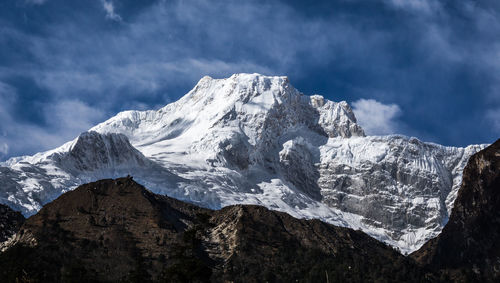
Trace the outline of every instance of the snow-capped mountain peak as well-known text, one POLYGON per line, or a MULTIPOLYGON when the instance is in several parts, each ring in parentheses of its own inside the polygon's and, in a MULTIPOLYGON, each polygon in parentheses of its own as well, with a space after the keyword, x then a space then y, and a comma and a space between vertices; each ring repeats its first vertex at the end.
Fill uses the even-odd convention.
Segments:
POLYGON ((147 142, 151 142, 151 135, 155 140, 168 139, 186 132, 194 136, 205 133, 209 129, 218 125, 226 126, 235 120, 242 126, 244 131, 248 130, 249 136, 255 138, 255 133, 267 126, 266 119, 275 119, 289 123, 319 123, 323 131, 331 137, 338 136, 363 136, 364 132, 357 124, 352 110, 346 102, 336 103, 317 95, 311 97, 303 95, 290 84, 287 77, 269 77, 256 74, 238 74, 226 79, 213 79, 207 76, 201 79, 195 87, 187 94, 176 102, 170 104, 156 111, 126 111, 95 127, 91 130, 107 132, 121 132, 130 137, 133 143, 137 135, 150 137, 147 142))
POLYGON ((470 146, 466 148, 445 147, 402 136, 367 137, 356 121, 354 113, 346 102, 333 102, 319 95, 306 96, 294 88, 286 77, 251 74, 237 74, 225 79, 202 78, 192 90, 177 101, 158 110, 138 111, 125 111, 94 127, 89 132, 55 150, 29 157, 11 159, 1 167, 0 182, 7 185, 0 195, 0 202, 24 208, 24 214, 33 213, 44 203, 63 191, 87 181, 103 177, 113 177, 117 174, 129 174, 154 191, 216 209, 232 204, 256 204, 287 212, 295 217, 318 218, 335 224, 359 229, 404 251, 412 251, 439 233, 447 220, 461 179, 461 173, 469 157, 485 146, 470 146))

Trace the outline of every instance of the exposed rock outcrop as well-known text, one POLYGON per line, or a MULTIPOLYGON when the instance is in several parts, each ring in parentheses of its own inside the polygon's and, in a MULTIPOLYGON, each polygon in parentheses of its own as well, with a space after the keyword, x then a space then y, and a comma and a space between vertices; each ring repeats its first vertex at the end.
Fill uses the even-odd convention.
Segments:
POLYGON ((5 205, 0 204, 0 244, 8 239, 18 231, 25 220, 24 216, 19 212, 13 210, 9 207, 5 205))
POLYGON ((411 255, 420 263, 458 281, 496 282, 500 281, 500 149, 500 139, 490 146, 471 157, 464 171, 463 180, 450 219, 440 235, 427 243, 419 250, 411 255))
POLYGON ((110 179, 84 185, 61 196, 41 209, 39 213, 28 219, 4 253, 0 253, 0 282, 23 280, 31 282, 92 281, 114 281, 223 282, 295 282, 374 281, 397 282, 406 281, 419 282, 436 279, 432 274, 419 267, 390 247, 377 241, 360 231, 338 227, 316 220, 298 220, 284 213, 272 211, 264 207, 240 205, 226 207, 216 212, 152 193, 128 177, 114 180, 110 179))

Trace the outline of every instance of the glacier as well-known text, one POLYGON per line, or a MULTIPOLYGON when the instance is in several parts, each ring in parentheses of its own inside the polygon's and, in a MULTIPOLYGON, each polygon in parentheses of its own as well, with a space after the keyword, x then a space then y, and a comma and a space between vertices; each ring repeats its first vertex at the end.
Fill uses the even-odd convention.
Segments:
POLYGON ((99 179, 129 175, 153 191, 210 208, 216 209, 233 204, 255 204, 286 212, 298 218, 317 218, 333 224, 358 229, 407 253, 417 249, 431 238, 437 236, 447 221, 459 188, 463 170, 470 156, 487 145, 472 145, 464 148, 443 146, 400 135, 380 136, 366 136, 351 108, 345 101, 333 102, 319 95, 304 95, 291 85, 287 77, 252 74, 237 74, 225 79, 202 78, 194 88, 182 98, 158 110, 136 111, 125 111, 90 129, 75 139, 56 149, 31 156, 15 157, 0 164, 0 202, 20 210, 26 215, 36 213, 42 205, 83 183, 99 179))

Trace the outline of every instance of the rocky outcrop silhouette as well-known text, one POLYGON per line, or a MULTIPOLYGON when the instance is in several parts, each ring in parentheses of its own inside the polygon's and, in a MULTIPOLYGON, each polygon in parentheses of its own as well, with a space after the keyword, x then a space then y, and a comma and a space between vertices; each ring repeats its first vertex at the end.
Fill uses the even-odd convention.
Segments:
POLYGON ((26 281, 33 282, 115 282, 119 281, 214 282, 332 282, 340 281, 353 282, 382 280, 389 282, 434 280, 433 275, 390 247, 372 238, 360 231, 335 226, 316 220, 297 219, 285 213, 273 211, 260 206, 246 205, 230 206, 214 211, 152 193, 129 178, 108 179, 84 185, 62 195, 26 221, 9 245, 7 250, 0 254, 0 282, 26 281))

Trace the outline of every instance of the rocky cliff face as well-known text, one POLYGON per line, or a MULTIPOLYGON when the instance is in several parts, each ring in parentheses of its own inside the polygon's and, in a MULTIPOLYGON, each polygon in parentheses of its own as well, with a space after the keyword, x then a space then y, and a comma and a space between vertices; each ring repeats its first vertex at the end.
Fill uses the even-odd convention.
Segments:
POLYGON ((423 265, 438 270, 459 281, 465 280, 483 282, 488 281, 497 283, 500 277, 500 214, 500 139, 490 146, 471 157, 464 171, 463 180, 449 221, 439 236, 425 244, 421 249, 411 255, 423 265))
POLYGON ((93 128, 74 141, 55 150, 30 157, 22 157, 9 160, 0 167, 0 201, 21 210, 27 215, 33 214, 46 202, 84 182, 130 174, 154 191, 214 209, 236 204, 253 204, 283 211, 300 218, 318 218, 333 224, 359 229, 406 252, 415 250, 429 239, 437 235, 447 221, 461 180, 461 173, 470 155, 480 150, 483 146, 471 146, 464 148, 445 147, 402 136, 366 137, 347 102, 332 102, 318 95, 308 96, 301 93, 292 86, 286 77, 269 77, 256 74, 238 74, 226 79, 204 78, 183 98, 156 111, 126 111, 93 128))
POLYGON ((106 281, 122 281, 217 282, 239 281, 244 282, 262 282, 266 281, 295 282, 372 281, 376 279, 390 282, 431 280, 436 278, 392 249, 361 232, 324 223, 318 220, 298 220, 284 213, 272 211, 263 207, 239 205, 226 207, 216 212, 152 193, 129 178, 113 180, 105 180, 81 186, 73 191, 64 194, 41 209, 39 213, 29 218, 5 251, 0 254, 0 281, 5 282, 23 280, 31 282, 106 281))
POLYGON ((18 231, 25 220, 24 216, 20 213, 11 209, 10 207, 0 204, 0 244, 8 239, 18 231))

